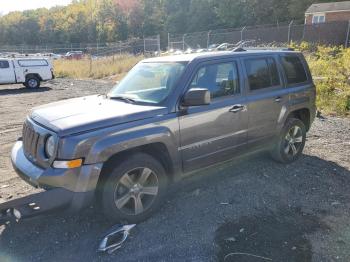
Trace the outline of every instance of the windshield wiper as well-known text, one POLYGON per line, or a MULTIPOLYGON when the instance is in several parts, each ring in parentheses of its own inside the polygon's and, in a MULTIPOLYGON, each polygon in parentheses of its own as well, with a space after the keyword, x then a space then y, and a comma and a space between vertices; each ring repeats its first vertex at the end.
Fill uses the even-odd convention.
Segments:
POLYGON ((134 103, 137 101, 133 99, 128 97, 122 96, 109 96, 110 99, 115 100, 119 100, 124 101, 130 103, 134 103))

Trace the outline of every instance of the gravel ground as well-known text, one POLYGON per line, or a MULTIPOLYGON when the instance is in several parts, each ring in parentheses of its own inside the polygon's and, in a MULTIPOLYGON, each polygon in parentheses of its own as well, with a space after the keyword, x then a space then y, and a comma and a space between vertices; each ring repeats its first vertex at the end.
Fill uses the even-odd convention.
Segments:
MULTIPOLYGON (((243 156, 232 161, 205 170, 184 180, 174 187, 162 209, 150 219, 136 227, 123 247, 112 255, 98 254, 96 248, 101 238, 111 225, 92 207, 77 215, 58 213, 21 221, 17 223, 0 226, 0 261, 201 261, 350 261, 350 214, 349 210, 350 190, 350 119, 327 117, 323 119, 316 119, 308 135, 305 152, 299 161, 290 165, 281 165, 272 161, 264 154, 243 156)), ((10 165, 9 156, 11 147, 21 132, 21 125, 31 107, 53 101, 96 93, 105 93, 113 84, 109 82, 101 81, 56 80, 46 84, 39 91, 31 92, 17 86, 0 86, 0 202, 37 192, 18 178, 10 165)))

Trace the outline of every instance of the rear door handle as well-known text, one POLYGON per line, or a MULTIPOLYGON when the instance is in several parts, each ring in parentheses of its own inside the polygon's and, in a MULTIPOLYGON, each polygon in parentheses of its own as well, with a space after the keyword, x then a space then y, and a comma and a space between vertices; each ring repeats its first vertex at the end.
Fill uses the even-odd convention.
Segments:
POLYGON ((244 110, 245 108, 245 106, 243 105, 237 104, 239 105, 234 105, 229 111, 229 112, 236 113, 244 110))
POLYGON ((282 97, 279 96, 275 98, 275 102, 281 102, 282 101, 282 97))

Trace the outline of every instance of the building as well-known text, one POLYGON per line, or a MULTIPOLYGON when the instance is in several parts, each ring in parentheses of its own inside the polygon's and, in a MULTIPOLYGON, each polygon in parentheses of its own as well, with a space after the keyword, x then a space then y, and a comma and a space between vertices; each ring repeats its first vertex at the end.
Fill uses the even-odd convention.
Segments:
POLYGON ((350 21, 350 1, 344 1, 342 2, 322 3, 312 4, 307 10, 305 14, 305 24, 312 25, 310 24, 315 24, 328 22, 343 21, 350 21))

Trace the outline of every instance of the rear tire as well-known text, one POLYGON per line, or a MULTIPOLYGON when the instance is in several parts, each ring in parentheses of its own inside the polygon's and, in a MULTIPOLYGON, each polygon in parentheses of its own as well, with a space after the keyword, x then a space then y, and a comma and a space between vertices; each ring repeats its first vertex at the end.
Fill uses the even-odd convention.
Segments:
POLYGON ((40 87, 40 81, 37 77, 33 76, 30 76, 26 78, 26 82, 23 84, 29 89, 36 89, 40 87))
POLYGON ((306 137, 306 128, 304 124, 301 120, 294 118, 288 118, 280 134, 277 139, 273 149, 271 155, 274 160, 278 162, 287 164, 296 161, 301 155, 305 145, 306 137))
POLYGON ((168 185, 168 179, 164 168, 161 163, 149 155, 142 153, 136 153, 118 165, 109 169, 108 174, 103 175, 108 177, 103 182, 101 193, 101 206, 106 217, 115 222, 119 222, 138 223, 143 221, 150 217, 154 212, 158 210, 165 198, 168 185))

